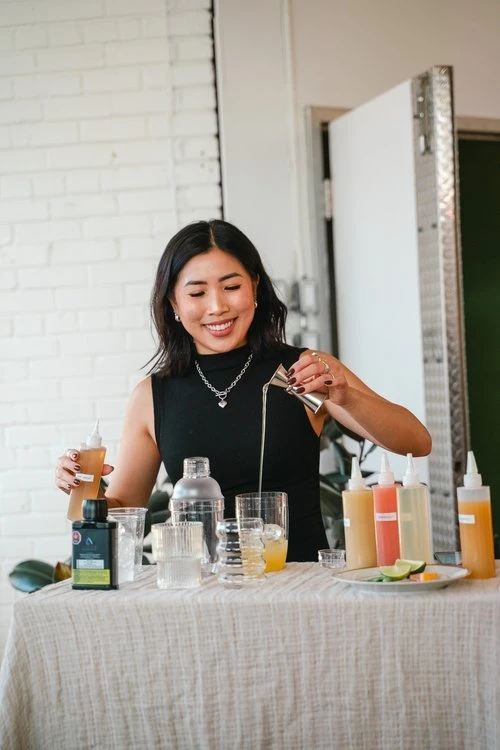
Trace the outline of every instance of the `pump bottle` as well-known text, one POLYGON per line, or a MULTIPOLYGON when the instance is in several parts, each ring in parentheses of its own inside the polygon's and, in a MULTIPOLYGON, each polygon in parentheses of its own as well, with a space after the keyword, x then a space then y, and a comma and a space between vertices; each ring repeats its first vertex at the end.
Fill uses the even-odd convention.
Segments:
POLYGON ((342 492, 346 554, 346 564, 348 568, 364 568, 376 566, 376 552, 373 495, 372 489, 367 489, 365 481, 362 476, 357 457, 352 457, 351 477, 348 482, 348 489, 342 492))
POLYGON ((106 448, 102 444, 102 438, 99 432, 99 419, 97 421, 93 431, 87 438, 86 442, 81 444, 80 453, 78 461, 80 468, 79 472, 74 476, 81 481, 79 485, 71 490, 68 509, 67 518, 73 521, 82 519, 82 504, 85 499, 94 499, 98 497, 101 476, 106 452, 106 448))
POLYGON ((401 558, 408 560, 423 561, 430 563, 434 562, 431 537, 430 512, 429 494, 427 486, 421 483, 415 468, 412 454, 408 452, 406 472, 403 477, 403 486, 397 486, 397 507, 401 558))
POLYGON ((490 487, 482 485, 482 478, 478 471, 473 451, 468 451, 467 468, 464 478, 464 485, 457 488, 458 510, 462 560, 462 566, 470 571, 470 578, 483 579, 495 577, 495 567, 493 533, 490 494, 490 487))
POLYGON ((394 482, 394 473, 391 471, 387 455, 384 451, 381 458, 381 468, 378 477, 378 484, 373 486, 375 528, 377 556, 377 566, 392 566, 400 556, 399 533, 397 515, 397 497, 396 486, 394 482))

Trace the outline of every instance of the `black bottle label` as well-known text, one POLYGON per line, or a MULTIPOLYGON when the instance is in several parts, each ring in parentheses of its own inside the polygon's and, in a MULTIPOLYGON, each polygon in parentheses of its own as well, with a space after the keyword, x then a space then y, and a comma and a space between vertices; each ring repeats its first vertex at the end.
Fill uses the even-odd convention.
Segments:
POLYGON ((116 586, 116 528, 82 528, 85 524, 75 523, 72 531, 73 551, 73 587, 109 588, 116 586))

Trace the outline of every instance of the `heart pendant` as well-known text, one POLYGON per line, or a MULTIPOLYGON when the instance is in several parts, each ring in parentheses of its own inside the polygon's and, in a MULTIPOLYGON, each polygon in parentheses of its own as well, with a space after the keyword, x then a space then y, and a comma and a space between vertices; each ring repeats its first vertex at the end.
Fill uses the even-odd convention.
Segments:
POLYGON ((224 399, 223 399, 219 401, 218 406, 222 408, 225 408, 227 404, 227 401, 224 399))

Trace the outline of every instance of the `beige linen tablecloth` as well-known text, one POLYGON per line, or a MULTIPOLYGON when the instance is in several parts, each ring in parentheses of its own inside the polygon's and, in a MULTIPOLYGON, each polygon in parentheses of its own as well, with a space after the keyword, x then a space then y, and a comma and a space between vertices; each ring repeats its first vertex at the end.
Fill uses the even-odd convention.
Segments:
POLYGON ((162 592, 156 588, 155 567, 144 568, 139 579, 115 592, 72 592, 69 581, 51 586, 22 600, 16 606, 0 678, 0 747, 4 750, 165 748, 223 750, 346 748, 444 750, 500 748, 500 577, 487 581, 459 581, 444 590, 401 595, 369 594, 332 581, 332 573, 313 563, 295 564, 281 573, 269 575, 266 584, 254 590, 226 590, 213 579, 195 591, 162 592))

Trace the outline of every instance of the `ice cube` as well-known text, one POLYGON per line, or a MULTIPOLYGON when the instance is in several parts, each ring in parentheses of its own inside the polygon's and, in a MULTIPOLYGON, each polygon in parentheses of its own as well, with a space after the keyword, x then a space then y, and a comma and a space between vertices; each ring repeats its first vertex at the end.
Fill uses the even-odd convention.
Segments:
POLYGON ((278 541, 284 534, 284 529, 280 526, 276 524, 265 524, 264 527, 263 538, 265 542, 278 541))

